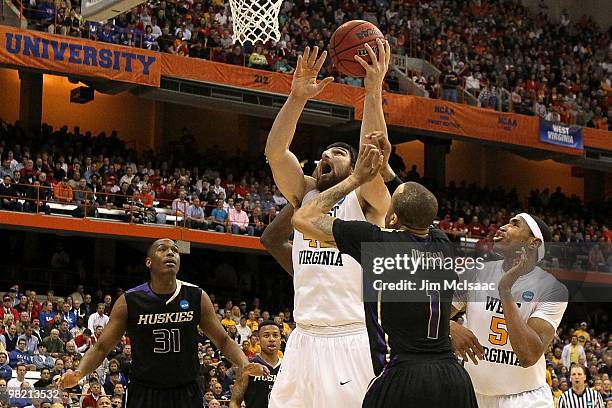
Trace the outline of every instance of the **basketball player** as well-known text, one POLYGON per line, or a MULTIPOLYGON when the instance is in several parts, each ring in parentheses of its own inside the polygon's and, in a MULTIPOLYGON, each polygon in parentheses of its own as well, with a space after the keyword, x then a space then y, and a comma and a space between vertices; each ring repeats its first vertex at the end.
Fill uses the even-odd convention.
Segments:
POLYGON ((567 289, 551 275, 536 265, 545 256, 545 242, 550 241, 551 234, 547 225, 537 217, 522 212, 511 219, 508 224, 501 227, 494 236, 494 248, 504 259, 486 263, 483 269, 470 271, 471 276, 465 276, 469 280, 485 283, 492 282, 497 283, 497 290, 484 293, 474 292, 455 292, 452 314, 465 310, 466 322, 463 326, 453 323, 451 334, 456 347, 466 362, 465 367, 473 382, 480 408, 549 408, 553 406, 553 398, 545 378, 546 368, 544 354, 553 338, 567 306, 567 289))
POLYGON ((76 371, 68 370, 58 384, 64 388, 72 388, 81 379, 97 368, 127 330, 133 348, 132 355, 133 359, 127 395, 127 408, 202 408, 203 399, 196 381, 198 374, 197 344, 198 326, 220 349, 225 356, 246 375, 268 376, 269 372, 267 368, 256 363, 249 363, 246 357, 235 342, 231 340, 217 318, 208 295, 200 287, 175 279, 180 267, 179 250, 175 242, 169 239, 159 239, 152 244, 147 253, 146 264, 151 274, 151 281, 129 290, 117 300, 112 310, 109 322, 98 341, 84 355, 76 371))
MULTIPOLYGON (((295 231, 293 243, 294 297, 294 315, 297 327, 289 338, 280 372, 272 391, 269 406, 273 408, 287 408, 320 406, 320 400, 328 406, 356 407, 360 405, 368 384, 375 371, 371 360, 364 308, 361 298, 361 268, 357 262, 326 243, 295 231), (320 353, 333 353, 333 361, 320 353)), ((293 78, 291 94, 275 119, 266 144, 266 155, 272 170, 275 183, 293 207, 297 208, 349 176, 356 159, 356 153, 352 147, 344 143, 334 143, 326 148, 312 177, 304 175, 298 159, 289 149, 300 115, 307 101, 320 93, 334 78, 327 78, 318 83, 316 77, 326 58, 325 50, 319 57, 317 47, 312 51, 307 47, 303 56, 299 57, 293 78)), ((364 107, 360 139, 379 129, 387 138, 382 103, 382 88, 390 57, 389 44, 378 41, 379 57, 367 46, 372 64, 362 63, 366 69, 364 107)), ((377 177, 338 200, 332 211, 335 216, 347 220, 367 220, 378 225, 384 225, 384 216, 390 197, 381 178, 377 177)))
MULTIPOLYGON (((363 408, 427 407, 440 408, 476 408, 476 399, 469 377, 452 353, 449 319, 453 289, 444 289, 434 295, 427 290, 413 291, 415 303, 385 301, 386 294, 382 294, 382 301, 378 305, 383 332, 371 339, 372 343, 385 341, 384 333, 388 336, 391 358, 381 375, 374 380, 363 401, 363 408)), ((362 221, 345 221, 329 215, 329 211, 340 198, 377 176, 383 162, 384 157, 375 145, 369 143, 360 153, 354 172, 340 183, 319 195, 296 211, 293 220, 294 227, 305 235, 334 246, 344 253, 361 262, 362 258, 362 243, 370 243, 375 246, 367 249, 369 253, 379 256, 393 243, 405 243, 420 252, 419 257, 423 258, 434 249, 443 253, 445 258, 453 254, 446 235, 432 232, 430 226, 438 210, 437 200, 431 192, 418 183, 406 183, 399 185, 393 194, 386 218, 388 229, 384 230, 374 224, 362 221)), ((418 268, 409 272, 413 280, 454 280, 458 276, 450 269, 436 273, 418 268)), ((388 344, 384 344, 381 350, 386 350, 388 344)))
POLYGON ((251 377, 243 375, 235 381, 232 393, 232 398, 230 402, 230 408, 239 408, 244 400, 246 408, 267 408, 270 394, 281 365, 281 360, 278 355, 278 351, 281 343, 281 328, 273 321, 268 320, 261 323, 259 327, 259 332, 261 348, 261 353, 253 358, 251 361, 265 366, 269 369, 270 375, 266 376, 259 376, 251 377))

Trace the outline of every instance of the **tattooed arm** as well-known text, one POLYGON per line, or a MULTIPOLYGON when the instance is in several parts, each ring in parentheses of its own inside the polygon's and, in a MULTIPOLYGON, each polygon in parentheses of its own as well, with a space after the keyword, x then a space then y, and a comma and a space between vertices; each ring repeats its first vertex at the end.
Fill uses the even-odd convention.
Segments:
POLYGON ((244 375, 236 379, 233 386, 232 391, 231 402, 230 400, 229 408, 240 408, 245 396, 249 381, 249 377, 244 375))
POLYGON ((296 211, 292 221, 295 228, 310 238, 333 245, 335 245, 333 233, 333 225, 335 218, 327 214, 339 200, 347 195, 361 185, 371 180, 376 177, 382 164, 383 159, 382 155, 376 146, 367 143, 360 151, 358 159, 352 174, 341 182, 333 187, 323 192, 296 211))

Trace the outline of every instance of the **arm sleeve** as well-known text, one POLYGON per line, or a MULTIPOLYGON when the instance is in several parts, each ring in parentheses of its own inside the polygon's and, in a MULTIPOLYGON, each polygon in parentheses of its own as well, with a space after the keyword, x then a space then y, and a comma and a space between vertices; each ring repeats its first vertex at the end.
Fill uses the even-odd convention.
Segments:
POLYGON ((335 219, 333 225, 333 235, 337 247, 341 252, 349 255, 359 262, 361 262, 362 243, 371 242, 380 242, 380 228, 377 226, 364 221, 344 221, 340 219, 335 219))
POLYGON ((567 301, 568 295, 566 287, 557 281, 555 281, 555 285, 551 287, 541 300, 539 301, 530 318, 539 318, 548 322, 556 330, 559 325, 567 306, 567 301))

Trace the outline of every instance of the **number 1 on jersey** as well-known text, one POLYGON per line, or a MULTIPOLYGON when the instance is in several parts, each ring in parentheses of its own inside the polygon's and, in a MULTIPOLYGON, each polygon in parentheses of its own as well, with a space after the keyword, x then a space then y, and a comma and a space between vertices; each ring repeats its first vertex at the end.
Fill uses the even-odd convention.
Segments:
POLYGON ((436 290, 428 290, 426 292, 430 299, 430 312, 428 328, 428 339, 438 339, 440 319, 440 292, 436 290))

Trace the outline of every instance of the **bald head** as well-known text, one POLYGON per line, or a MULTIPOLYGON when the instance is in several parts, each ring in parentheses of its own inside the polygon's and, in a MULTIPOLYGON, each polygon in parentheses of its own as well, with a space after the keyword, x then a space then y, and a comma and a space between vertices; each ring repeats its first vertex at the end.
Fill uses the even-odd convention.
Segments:
POLYGON ((431 224, 436 216, 438 211, 438 203, 436 198, 433 193, 419 183, 412 182, 408 182, 399 186, 394 193, 392 197, 392 211, 396 214, 397 220, 394 224, 398 223, 406 227, 419 228, 428 228, 431 224))

